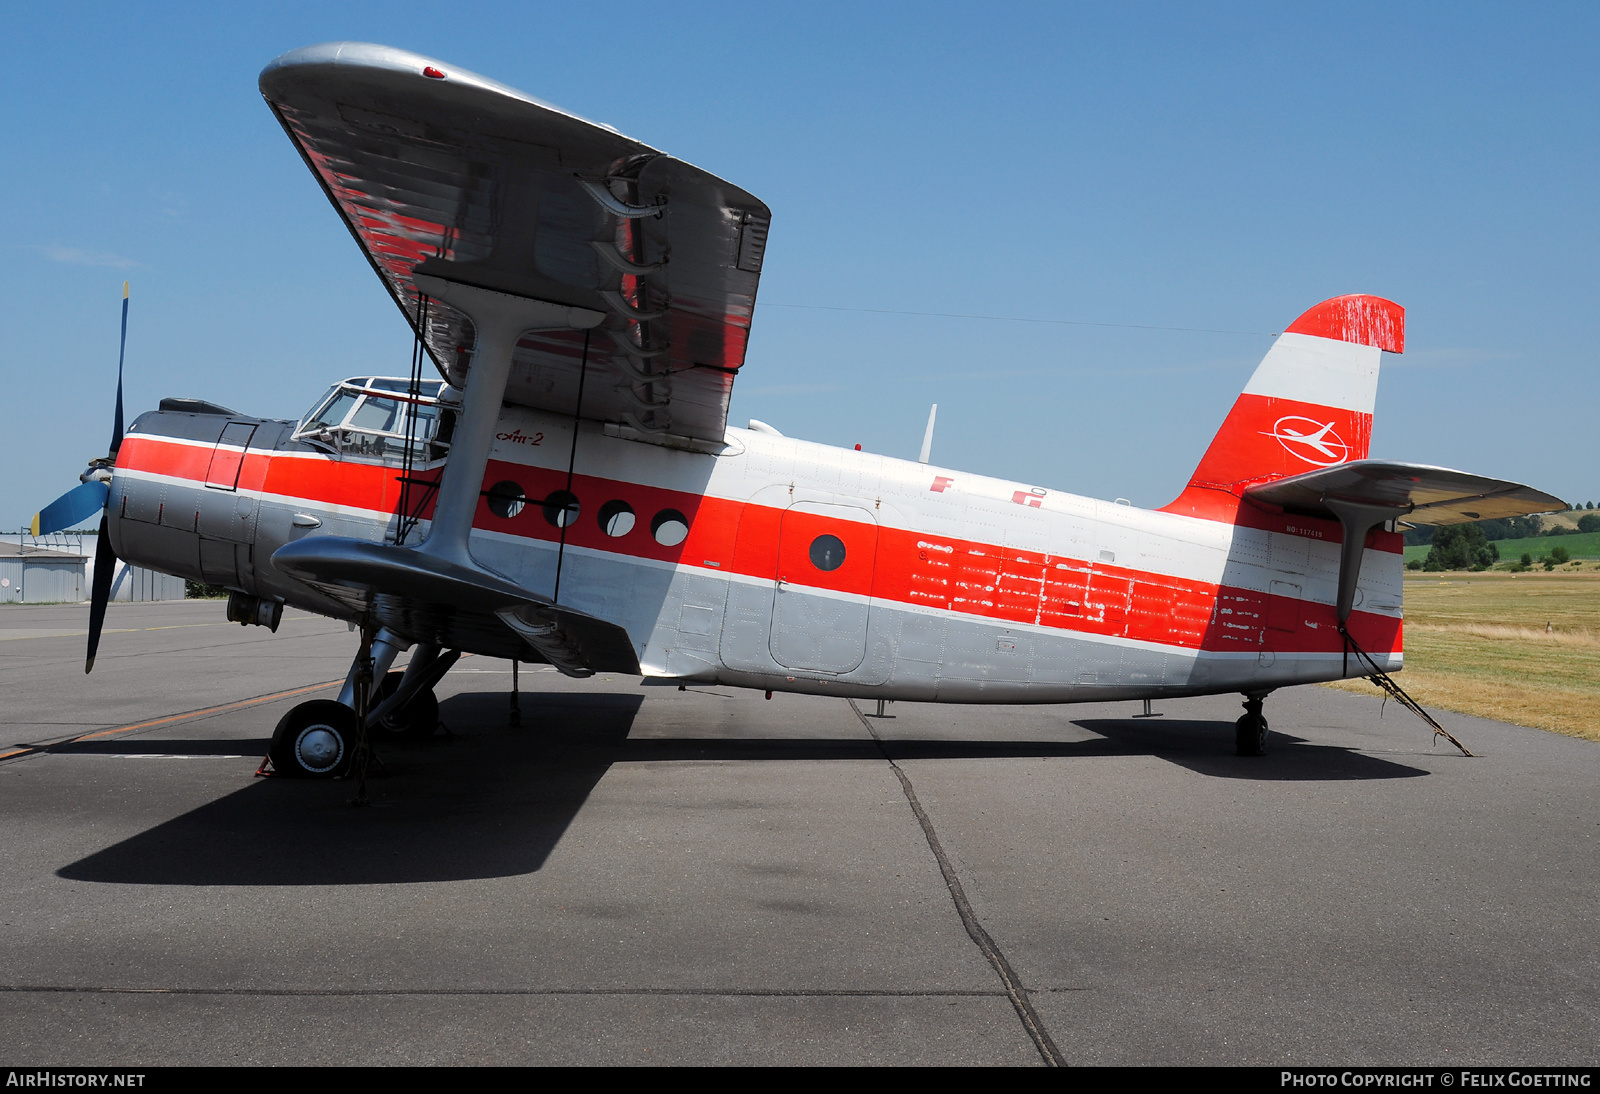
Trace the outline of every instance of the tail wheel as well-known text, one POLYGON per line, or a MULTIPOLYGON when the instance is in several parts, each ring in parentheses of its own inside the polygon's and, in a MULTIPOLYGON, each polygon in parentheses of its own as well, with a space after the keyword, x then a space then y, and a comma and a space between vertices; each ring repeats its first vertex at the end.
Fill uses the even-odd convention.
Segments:
POLYGON ((1262 715, 1247 713, 1236 721, 1236 753, 1240 756, 1261 756, 1267 753, 1268 723, 1262 715))
MULTIPOLYGON (((380 719, 373 728, 379 735, 414 740, 422 740, 431 737, 437 729, 439 720, 437 699, 431 688, 416 692, 405 705, 390 712, 380 719)), ((380 684, 372 701, 374 707, 396 692, 403 676, 403 671, 394 671, 387 674, 380 684)))
POLYGON ((276 726, 269 749, 274 768, 280 775, 308 778, 336 778, 348 773, 353 759, 358 723, 354 712, 342 704, 328 700, 314 700, 297 705, 285 714, 276 726))

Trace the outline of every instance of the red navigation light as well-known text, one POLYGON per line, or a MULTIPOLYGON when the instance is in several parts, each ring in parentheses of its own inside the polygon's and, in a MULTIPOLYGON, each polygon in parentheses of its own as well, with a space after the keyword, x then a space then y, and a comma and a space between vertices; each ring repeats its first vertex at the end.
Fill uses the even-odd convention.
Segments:
POLYGON ((423 76, 435 79, 445 79, 445 73, 438 69, 431 66, 423 68, 423 76))

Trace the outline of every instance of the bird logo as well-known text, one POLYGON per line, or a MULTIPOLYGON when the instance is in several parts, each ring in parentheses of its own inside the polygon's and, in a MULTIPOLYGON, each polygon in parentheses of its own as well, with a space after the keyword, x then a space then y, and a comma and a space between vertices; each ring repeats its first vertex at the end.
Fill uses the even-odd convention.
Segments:
POLYGON ((1271 431, 1264 434, 1275 438, 1286 451, 1305 462, 1320 467, 1331 466, 1345 462, 1349 457, 1350 448, 1335 430, 1333 422, 1323 423, 1301 416, 1283 416, 1275 422, 1271 431))

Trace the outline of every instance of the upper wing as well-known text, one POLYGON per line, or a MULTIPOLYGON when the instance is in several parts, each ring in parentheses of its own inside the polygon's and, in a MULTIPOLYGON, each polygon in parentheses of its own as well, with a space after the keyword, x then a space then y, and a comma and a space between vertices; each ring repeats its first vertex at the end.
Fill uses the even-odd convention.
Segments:
MULTIPOLYGON (((260 89, 414 329, 423 323, 414 271, 607 314, 594 331, 529 332, 520 340, 505 400, 564 413, 576 412, 582 370, 582 416, 719 442, 723 436, 733 376, 742 365, 770 219, 766 206, 744 191, 678 159, 489 80, 415 54, 370 44, 338 43, 300 49, 276 59, 260 75, 260 89)), ((436 300, 426 310, 424 344, 448 381, 464 387, 475 334, 465 314, 436 300)))
POLYGON ((1410 509, 1401 518, 1412 524, 1444 525, 1563 510, 1566 502, 1522 484, 1487 478, 1433 466, 1374 460, 1357 460, 1245 488, 1246 498, 1338 519, 1327 499, 1410 509))

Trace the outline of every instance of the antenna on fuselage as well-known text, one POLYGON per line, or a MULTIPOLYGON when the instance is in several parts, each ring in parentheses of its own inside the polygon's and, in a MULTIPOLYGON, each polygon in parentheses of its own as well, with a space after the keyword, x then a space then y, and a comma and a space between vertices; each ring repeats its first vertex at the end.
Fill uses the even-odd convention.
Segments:
POLYGON ((937 404, 932 404, 918 461, 923 464, 929 464, 937 410, 937 404))

